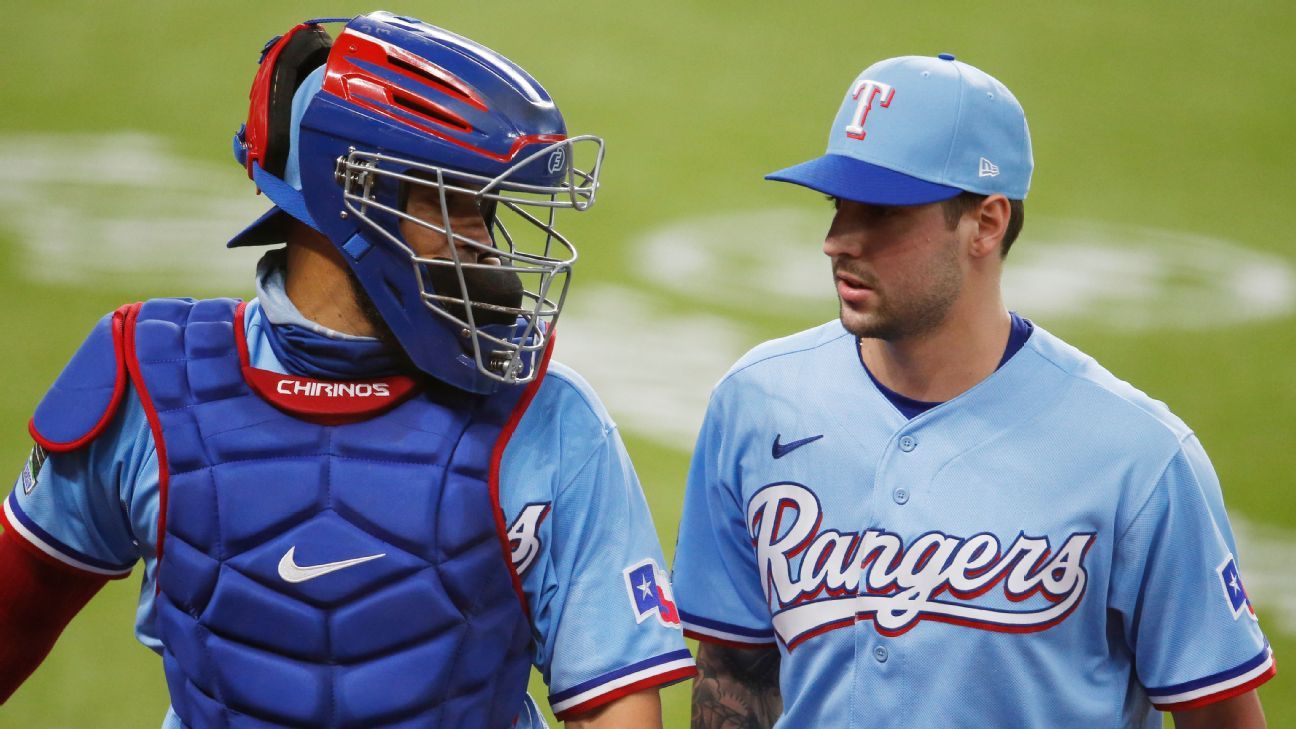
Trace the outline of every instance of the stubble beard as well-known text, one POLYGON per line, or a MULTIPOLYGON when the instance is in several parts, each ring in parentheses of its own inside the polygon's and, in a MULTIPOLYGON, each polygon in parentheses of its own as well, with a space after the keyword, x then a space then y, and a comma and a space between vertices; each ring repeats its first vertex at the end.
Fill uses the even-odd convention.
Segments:
POLYGON ((917 286, 892 286, 889 293, 871 282, 878 300, 871 311, 857 312, 839 300, 839 315, 843 327, 856 337, 893 342, 922 336, 940 327, 946 320, 963 287, 963 274, 951 247, 949 254, 934 261, 924 274, 922 283, 917 286), (910 290, 914 293, 902 294, 894 293, 897 288, 910 290))
POLYGON ((398 357, 397 369, 405 374, 420 377, 424 375, 414 364, 388 325, 353 271, 347 266, 346 271, 350 292, 362 315, 370 326, 374 337, 380 341, 398 357))
POLYGON ((373 336, 389 346, 400 348, 399 342, 353 271, 347 266, 346 273, 351 295, 359 310, 373 332, 373 336))

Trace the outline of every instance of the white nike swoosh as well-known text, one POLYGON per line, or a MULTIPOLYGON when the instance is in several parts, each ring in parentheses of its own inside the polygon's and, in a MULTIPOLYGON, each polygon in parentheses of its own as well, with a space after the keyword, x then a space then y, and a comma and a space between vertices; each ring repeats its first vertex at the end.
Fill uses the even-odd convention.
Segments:
POLYGON ((297 583, 307 581, 326 574, 359 564, 377 559, 385 556, 385 553, 334 562, 308 566, 300 566, 295 563, 295 546, 292 546, 284 555, 278 563, 278 574, 284 580, 291 583, 297 583))

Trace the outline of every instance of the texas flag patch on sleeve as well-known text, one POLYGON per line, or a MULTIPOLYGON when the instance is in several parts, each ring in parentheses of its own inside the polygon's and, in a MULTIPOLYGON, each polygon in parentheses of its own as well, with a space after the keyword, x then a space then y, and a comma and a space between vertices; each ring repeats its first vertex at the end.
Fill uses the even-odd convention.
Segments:
POLYGON ((1240 574, 1233 556, 1229 555, 1226 559, 1217 569, 1228 602, 1235 620, 1246 611, 1253 619, 1257 619, 1253 608, 1241 580, 1240 574))
POLYGON ((655 615, 661 624, 668 627, 677 628, 681 627, 679 614, 674 601, 668 574, 659 568, 654 559, 649 558, 626 568, 623 572, 631 603, 637 623, 641 624, 649 617, 655 615))

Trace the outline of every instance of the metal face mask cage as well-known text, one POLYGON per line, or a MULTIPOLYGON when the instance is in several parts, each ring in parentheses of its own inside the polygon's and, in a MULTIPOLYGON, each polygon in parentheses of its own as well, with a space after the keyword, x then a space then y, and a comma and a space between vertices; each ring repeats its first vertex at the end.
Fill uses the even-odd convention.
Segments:
POLYGON ((480 373, 504 384, 524 384, 536 378, 539 362, 564 304, 572 267, 578 255, 575 246, 554 227, 558 209, 586 210, 594 204, 605 149, 602 138, 584 134, 550 144, 531 153, 493 177, 353 148, 337 160, 336 175, 343 192, 344 217, 352 214, 408 258, 424 304, 437 315, 460 329, 480 373), (474 299, 464 272, 473 269, 499 270, 502 265, 522 280, 522 300, 514 307, 474 299), (383 184, 417 186, 436 191, 442 220, 426 220, 380 202, 376 189, 383 184), (473 197, 484 214, 492 246, 461 234, 453 230, 447 197, 455 194, 473 197), (445 236, 449 258, 435 258, 419 255, 398 232, 402 220, 445 236), (458 291, 437 291, 429 280, 435 267, 452 267, 458 291), (528 169, 543 165, 550 181, 562 173, 558 184, 526 183, 528 169), (516 317, 513 324, 479 324, 480 312, 516 317), (499 265, 463 259, 460 247, 500 259, 499 265), (578 169, 575 162, 577 149, 593 158, 586 170, 578 169))

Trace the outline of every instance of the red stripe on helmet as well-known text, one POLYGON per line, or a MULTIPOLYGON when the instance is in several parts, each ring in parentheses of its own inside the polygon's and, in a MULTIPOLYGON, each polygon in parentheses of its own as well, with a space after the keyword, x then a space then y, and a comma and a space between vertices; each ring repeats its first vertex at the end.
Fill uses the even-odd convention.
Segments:
POLYGON ((364 34, 348 30, 338 36, 327 64, 322 90, 369 111, 496 161, 506 163, 514 159, 525 146, 540 143, 549 144, 565 140, 566 134, 523 135, 514 140, 507 154, 499 154, 470 143, 459 137, 474 130, 466 119, 411 87, 403 87, 373 74, 364 64, 381 67, 418 82, 432 85, 450 97, 484 111, 490 109, 476 92, 460 79, 437 66, 396 46, 364 34))

